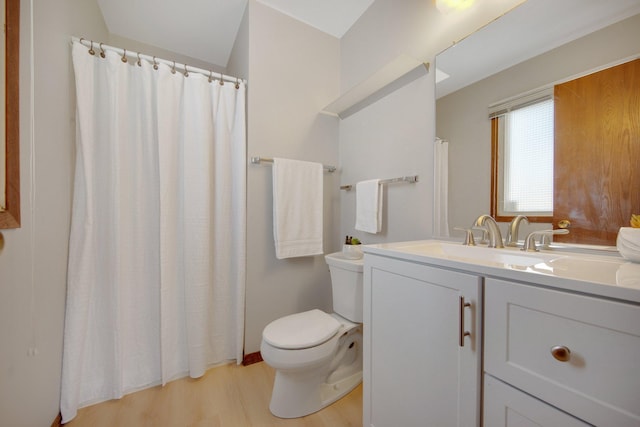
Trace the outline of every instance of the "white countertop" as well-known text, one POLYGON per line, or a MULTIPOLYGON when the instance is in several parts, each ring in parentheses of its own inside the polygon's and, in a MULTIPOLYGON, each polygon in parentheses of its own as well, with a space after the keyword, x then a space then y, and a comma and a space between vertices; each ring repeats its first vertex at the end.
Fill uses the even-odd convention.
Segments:
POLYGON ((640 264, 628 261, 618 255, 598 255, 555 250, 542 250, 538 252, 523 252, 516 248, 492 249, 478 246, 472 247, 444 240, 424 240, 367 245, 362 246, 366 261, 366 254, 372 254, 401 259, 478 274, 487 277, 493 277, 519 281, 566 290, 636 303, 640 303, 640 264))

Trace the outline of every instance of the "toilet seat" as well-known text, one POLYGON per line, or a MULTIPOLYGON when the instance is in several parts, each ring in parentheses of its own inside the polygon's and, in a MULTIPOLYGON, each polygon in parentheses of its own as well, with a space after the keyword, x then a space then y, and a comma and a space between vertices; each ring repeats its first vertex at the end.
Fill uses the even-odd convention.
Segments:
POLYGON ((282 349, 302 349, 317 346, 327 341, 334 336, 342 324, 334 317, 318 309, 314 309, 309 311, 298 313, 283 317, 274 321, 267 325, 263 331, 263 337, 264 341, 274 347, 282 349))

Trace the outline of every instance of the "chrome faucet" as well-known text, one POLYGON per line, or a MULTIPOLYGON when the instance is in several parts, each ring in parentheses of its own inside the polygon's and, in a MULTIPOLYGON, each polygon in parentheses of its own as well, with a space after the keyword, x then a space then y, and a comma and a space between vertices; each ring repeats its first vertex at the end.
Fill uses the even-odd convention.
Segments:
POLYGON ((518 215, 513 218, 508 228, 507 233, 505 240, 505 245, 508 246, 513 247, 517 246, 518 239, 519 227, 522 221, 524 221, 528 224, 529 222, 527 217, 523 215, 518 215))
POLYGON ((501 233, 497 224, 494 218, 489 215, 484 214, 478 217, 474 224, 474 225, 478 227, 482 227, 486 226, 488 233, 489 241, 488 248, 504 248, 501 233))

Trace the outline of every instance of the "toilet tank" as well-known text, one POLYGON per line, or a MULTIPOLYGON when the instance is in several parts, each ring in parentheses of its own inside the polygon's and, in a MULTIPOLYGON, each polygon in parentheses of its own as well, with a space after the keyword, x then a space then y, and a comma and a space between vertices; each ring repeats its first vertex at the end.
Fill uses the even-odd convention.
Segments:
POLYGON ((324 256, 330 269, 333 298, 333 311, 343 317, 354 322, 363 323, 363 259, 349 259, 345 258, 341 251, 324 256))

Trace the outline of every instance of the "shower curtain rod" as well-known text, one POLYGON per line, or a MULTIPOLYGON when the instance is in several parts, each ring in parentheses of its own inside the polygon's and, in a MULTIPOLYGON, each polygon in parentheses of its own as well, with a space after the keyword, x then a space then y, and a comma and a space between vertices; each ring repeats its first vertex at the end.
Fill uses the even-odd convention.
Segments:
POLYGON ((103 51, 109 50, 113 51, 120 55, 124 58, 129 57, 137 61, 143 59, 154 64, 162 63, 168 65, 174 70, 187 76, 191 72, 202 74, 208 77, 211 82, 214 79, 235 83, 241 82, 247 84, 246 80, 216 72, 199 68, 152 56, 129 50, 107 45, 106 44, 72 36, 72 42, 78 42, 89 48, 89 54, 102 54, 103 51))

